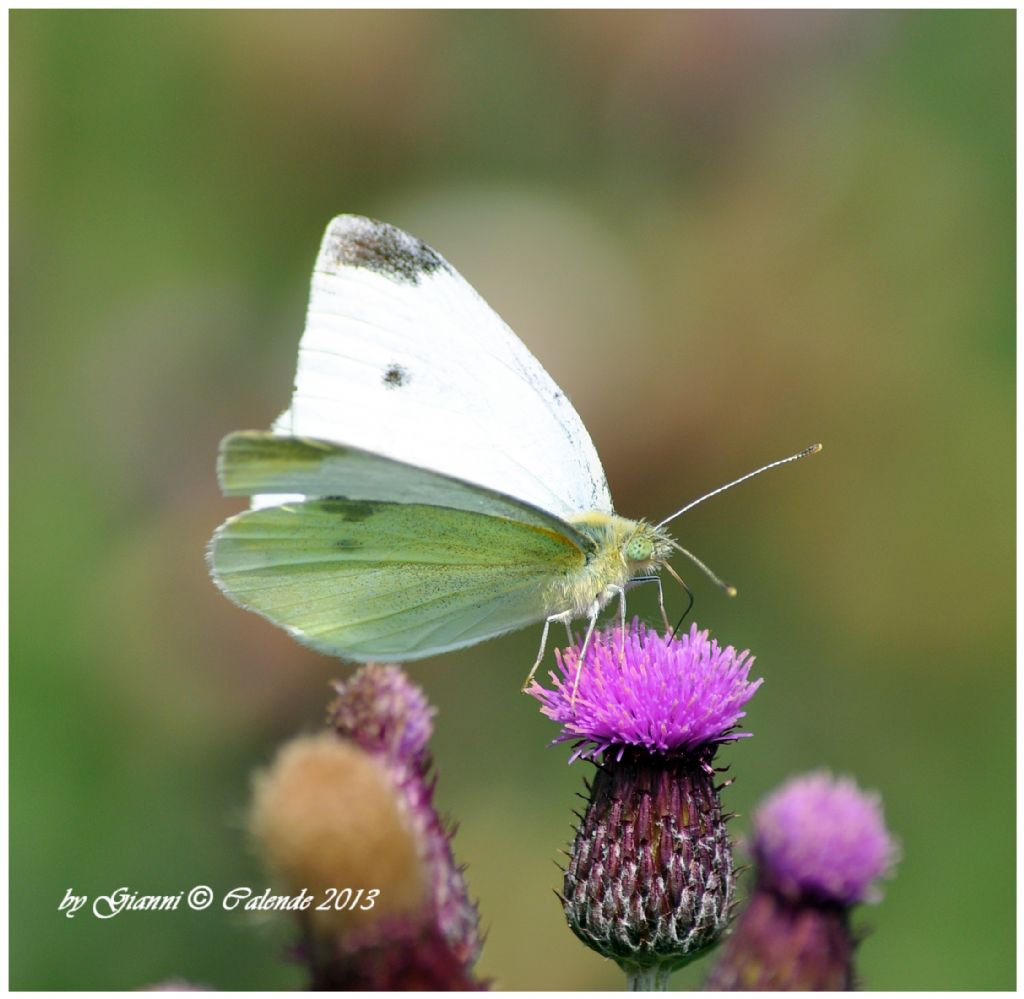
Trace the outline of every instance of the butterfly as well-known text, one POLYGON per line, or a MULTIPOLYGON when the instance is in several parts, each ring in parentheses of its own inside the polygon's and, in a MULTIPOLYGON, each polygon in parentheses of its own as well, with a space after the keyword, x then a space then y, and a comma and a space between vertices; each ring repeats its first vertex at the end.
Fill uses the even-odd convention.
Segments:
MULTIPOLYGON (((676 550, 690 556, 664 528, 703 497, 656 525, 615 514, 605 475, 591 439, 570 401, 522 342, 444 258, 420 240, 390 225, 355 215, 341 215, 330 221, 317 254, 291 405, 270 430, 230 433, 219 446, 218 477, 225 495, 251 497, 250 509, 224 522, 212 537, 208 554, 213 580, 233 602, 257 612, 316 650, 354 661, 408 661, 458 649, 532 624, 543 623, 541 648, 527 683, 543 658, 550 625, 587 619, 584 653, 601 610, 617 596, 624 621, 626 587, 643 581, 659 582, 662 567, 683 583, 667 561, 676 550)), ((764 467, 773 467, 812 452, 813 448, 764 467)))

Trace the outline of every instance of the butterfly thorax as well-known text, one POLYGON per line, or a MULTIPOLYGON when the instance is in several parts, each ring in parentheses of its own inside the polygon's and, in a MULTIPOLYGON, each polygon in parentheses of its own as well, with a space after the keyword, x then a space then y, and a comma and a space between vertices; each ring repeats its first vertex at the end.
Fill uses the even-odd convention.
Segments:
POLYGON ((602 609, 614 595, 632 579, 656 574, 671 554, 671 540, 665 532, 650 524, 610 514, 592 511, 569 518, 569 523, 594 544, 583 568, 560 580, 552 588, 548 603, 551 613, 570 611, 574 617, 589 614, 595 604, 602 609))

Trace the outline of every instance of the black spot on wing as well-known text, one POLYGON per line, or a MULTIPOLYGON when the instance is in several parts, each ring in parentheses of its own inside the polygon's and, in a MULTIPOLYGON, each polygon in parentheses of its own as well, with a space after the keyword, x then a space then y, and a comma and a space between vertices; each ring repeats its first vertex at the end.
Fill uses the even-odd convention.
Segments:
POLYGON ((327 265, 335 271, 343 267, 364 267, 399 281, 418 284, 421 276, 440 270, 450 271, 450 267, 442 257, 426 244, 396 227, 360 216, 343 216, 333 221, 325 238, 323 250, 327 265))
POLYGON ((363 547, 363 542, 356 539, 348 538, 343 538, 335 541, 335 547, 342 550, 351 550, 363 547))
POLYGON ((399 388, 407 384, 410 379, 410 375, 407 369, 397 363, 393 363, 387 367, 381 380, 386 387, 392 389, 399 388))
POLYGON ((343 522, 359 522, 367 520, 376 513, 379 505, 371 502, 351 500, 345 497, 335 496, 321 498, 318 505, 323 512, 338 516, 343 522))

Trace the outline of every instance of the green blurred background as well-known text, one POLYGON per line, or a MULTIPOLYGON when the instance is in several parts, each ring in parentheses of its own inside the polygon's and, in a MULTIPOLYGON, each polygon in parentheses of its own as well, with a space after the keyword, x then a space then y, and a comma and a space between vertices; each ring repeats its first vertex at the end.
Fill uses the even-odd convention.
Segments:
MULTIPOLYGON (((288 401, 312 262, 326 220, 342 210, 387 219, 437 246, 520 334, 573 399, 600 450, 620 513, 658 518, 727 479, 820 438, 824 454, 714 500, 677 524, 679 538, 741 590, 731 602, 691 569, 698 621, 725 642, 753 649, 764 683, 746 718, 756 736, 722 753, 737 783, 723 794, 741 836, 755 802, 790 774, 826 765, 880 791, 905 855, 881 905, 857 911, 863 985, 891 989, 1008 989, 1014 986, 1014 12, 871 12, 34 12, 11 13, 11 985, 16 988, 133 988, 176 974, 223 989, 296 987, 302 974, 279 958, 289 926, 208 911, 66 919, 56 911, 65 891, 173 893, 194 885, 267 885, 242 829, 250 775, 288 735, 320 725, 330 677, 348 672, 223 599, 208 580, 202 551, 213 528, 241 505, 217 494, 213 460, 222 434, 267 426, 288 401)), ((518 691, 539 635, 531 630, 409 669, 440 709, 435 742, 441 806, 460 822, 455 854, 466 863, 488 937, 478 969, 504 988, 620 988, 623 977, 569 934, 552 891, 586 765, 566 766, 567 749, 545 747, 554 729, 518 691)), ((679 988, 701 982, 701 962, 673 978, 679 988)), ((653 614, 653 598, 640 592, 633 608, 653 614)))

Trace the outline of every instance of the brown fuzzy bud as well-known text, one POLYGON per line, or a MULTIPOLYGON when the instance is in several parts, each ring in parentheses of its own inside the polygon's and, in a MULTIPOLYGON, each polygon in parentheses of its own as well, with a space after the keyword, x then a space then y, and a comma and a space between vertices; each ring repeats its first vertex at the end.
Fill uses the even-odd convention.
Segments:
POLYGON ((267 864, 289 893, 296 894, 304 889, 315 898, 306 915, 313 933, 328 935, 360 931, 390 916, 416 917, 425 910, 429 889, 429 876, 422 863, 413 831, 384 765, 357 745, 327 734, 298 737, 283 747, 270 767, 255 778, 249 826, 267 864), (318 910, 331 889, 338 891, 378 890, 371 908, 330 907, 318 910))

